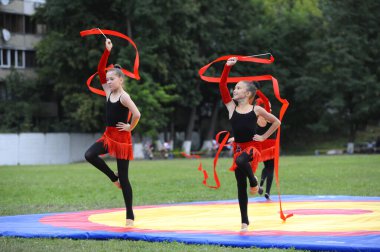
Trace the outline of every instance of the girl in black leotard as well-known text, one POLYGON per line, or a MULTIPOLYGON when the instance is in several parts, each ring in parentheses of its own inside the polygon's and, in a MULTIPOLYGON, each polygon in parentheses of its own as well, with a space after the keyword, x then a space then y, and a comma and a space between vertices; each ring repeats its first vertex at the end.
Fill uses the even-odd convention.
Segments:
POLYGON ((98 66, 98 72, 103 89, 106 94, 106 122, 107 126, 103 136, 86 151, 85 156, 86 160, 101 171, 118 187, 122 189, 126 210, 126 226, 133 226, 134 220, 134 215, 132 207, 132 188, 128 178, 129 160, 133 160, 133 153, 131 132, 136 126, 140 117, 140 112, 130 97, 128 93, 124 91, 123 87, 124 79, 124 75, 119 66, 117 66, 105 72, 108 57, 112 48, 112 43, 110 39, 106 39, 106 47, 98 66), (111 156, 116 157, 118 173, 116 175, 99 156, 106 153, 111 156), (130 115, 132 118, 130 122, 130 115))
MULTIPOLYGON (((261 178, 260 180, 258 194, 262 195, 264 191, 263 188, 264 183, 266 180, 266 185, 264 197, 268 200, 270 200, 270 192, 273 180, 274 170, 274 158, 271 158, 271 159, 263 161, 264 165, 264 167, 261 174, 261 178)), ((271 126, 271 124, 267 122, 264 118, 260 117, 259 116, 257 122, 258 126, 257 131, 258 134, 262 134, 266 132, 271 126)), ((274 148, 276 136, 276 132, 274 132, 269 138, 262 143, 262 148, 266 149, 270 148, 274 148)), ((256 100, 256 105, 258 105, 263 104, 263 103, 260 98, 256 100)), ((269 104, 269 109, 270 107, 270 102, 269 104)))
POLYGON ((256 93, 256 88, 252 82, 242 81, 237 83, 233 92, 233 101, 229 93, 227 86, 227 80, 231 67, 237 62, 237 58, 233 57, 228 59, 223 71, 219 86, 223 102, 227 108, 234 136, 234 166, 231 168, 234 170, 237 183, 238 193, 238 198, 241 215, 241 231, 247 231, 249 223, 248 214, 247 177, 250 185, 250 193, 253 194, 258 191, 258 184, 257 179, 252 172, 256 169, 258 161, 260 158, 260 153, 255 147, 255 143, 264 141, 280 126, 280 121, 274 116, 261 107, 251 105, 256 93), (263 135, 257 135, 257 118, 259 115, 272 124, 272 125, 263 135))

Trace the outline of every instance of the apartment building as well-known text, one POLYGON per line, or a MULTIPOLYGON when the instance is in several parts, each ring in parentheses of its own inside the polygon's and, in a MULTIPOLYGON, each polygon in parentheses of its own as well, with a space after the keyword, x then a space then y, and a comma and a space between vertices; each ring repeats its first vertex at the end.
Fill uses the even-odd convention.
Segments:
POLYGON ((0 0, 0 26, 1 32, 0 37, 0 99, 4 92, 5 78, 11 71, 11 69, 15 69, 30 77, 33 77, 36 65, 36 57, 35 46, 41 39, 45 29, 45 26, 37 23, 32 17, 38 7, 44 4, 46 0, 0 0))

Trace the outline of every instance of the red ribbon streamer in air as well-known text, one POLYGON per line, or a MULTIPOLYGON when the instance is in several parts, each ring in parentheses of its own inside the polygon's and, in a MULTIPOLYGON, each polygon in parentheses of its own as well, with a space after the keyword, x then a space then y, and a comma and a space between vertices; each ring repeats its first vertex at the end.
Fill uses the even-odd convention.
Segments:
POLYGON ((260 91, 262 90, 257 90, 256 93, 257 94, 259 98, 261 98, 262 101, 264 105, 265 110, 269 113, 271 113, 271 107, 269 101, 269 99, 260 91))
MULTIPOLYGON (((125 35, 119 32, 111 30, 101 30, 98 28, 93 28, 95 29, 85 30, 80 32, 81 37, 83 37, 91 35, 103 35, 105 34, 114 36, 127 40, 135 49, 136 54, 134 62, 133 72, 131 72, 125 69, 121 69, 124 74, 129 77, 137 80, 141 79, 138 71, 139 65, 139 56, 136 44, 134 43, 132 39, 125 35)), ((93 79, 98 73, 96 72, 88 78, 86 83, 91 92, 95 93, 102 96, 105 96, 105 92, 103 90, 91 87, 91 83, 93 79)), ((107 70, 113 68, 113 65, 109 65, 106 69, 107 70)))
MULTIPOLYGON (((227 83, 235 83, 241 81, 271 81, 272 83, 275 96, 280 103, 282 104, 279 115, 279 120, 282 121, 284 115, 289 105, 288 100, 281 98, 277 79, 270 75, 262 75, 258 76, 249 76, 227 77, 227 83)), ((250 62, 262 64, 270 64, 274 62, 274 58, 271 54, 269 59, 237 55, 227 55, 218 58, 210 63, 202 67, 199 71, 200 78, 205 81, 213 83, 220 83, 220 77, 212 77, 204 75, 208 68, 213 64, 221 61, 225 61, 232 57, 236 57, 238 61, 245 62, 250 62)), ((289 213, 286 217, 282 210, 280 187, 279 176, 279 157, 280 141, 280 137, 281 127, 278 127, 275 145, 275 155, 274 159, 276 183, 278 191, 279 200, 280 208, 280 216, 283 221, 294 215, 289 213)))
MULTIPOLYGON (((216 169, 218 158, 224 146, 228 145, 227 142, 229 138, 230 134, 228 131, 222 131, 217 134, 215 138, 218 143, 220 143, 219 147, 214 159, 213 166, 213 172, 214 180, 216 184, 215 186, 211 185, 207 182, 209 176, 206 170, 203 169, 202 162, 200 161, 200 163, 198 167, 198 170, 202 172, 204 176, 204 179, 202 183, 206 186, 210 188, 216 189, 220 187, 220 183, 216 169), (220 137, 221 134, 225 134, 225 135, 221 141, 222 142, 219 141, 220 137)), ((195 158, 200 160, 201 156, 199 155, 189 155, 184 152, 181 152, 182 155, 187 158, 195 158)))

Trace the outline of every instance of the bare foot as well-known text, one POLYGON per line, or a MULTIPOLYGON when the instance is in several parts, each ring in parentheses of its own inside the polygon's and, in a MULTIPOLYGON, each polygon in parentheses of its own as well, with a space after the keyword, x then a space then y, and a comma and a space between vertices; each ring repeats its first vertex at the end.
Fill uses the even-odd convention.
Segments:
MULTIPOLYGON (((256 194, 259 190, 259 185, 258 184, 254 187, 250 187, 250 194, 252 195, 256 194)), ((255 175, 254 177, 256 180, 257 182, 257 178, 255 175)))
POLYGON ((134 220, 130 219, 126 219, 126 227, 133 227, 134 225, 134 220))
MULTIPOLYGON (((113 182, 116 187, 120 189, 121 189, 121 187, 119 179, 117 181, 113 182)), ((115 176, 119 177, 118 176, 118 172, 115 172, 115 176)))
POLYGON ((248 225, 246 223, 242 223, 240 232, 247 232, 248 230, 248 225))
POLYGON ((259 187, 257 186, 255 187, 250 187, 250 194, 253 195, 257 193, 259 189, 259 187))
POLYGON ((116 180, 118 181, 113 182, 116 187, 120 189, 121 189, 121 186, 119 180, 116 180))

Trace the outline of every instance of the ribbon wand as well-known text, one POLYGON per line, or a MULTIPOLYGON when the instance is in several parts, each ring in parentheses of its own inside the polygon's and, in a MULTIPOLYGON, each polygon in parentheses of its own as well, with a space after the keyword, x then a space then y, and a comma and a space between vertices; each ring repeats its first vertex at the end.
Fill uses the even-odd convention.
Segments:
POLYGON ((108 38, 102 31, 100 28, 97 28, 100 32, 105 38, 107 41, 108 38))
POLYGON ((255 57, 268 55, 272 56, 272 54, 270 53, 262 53, 264 54, 251 55, 243 57, 244 58, 250 58, 255 57))

